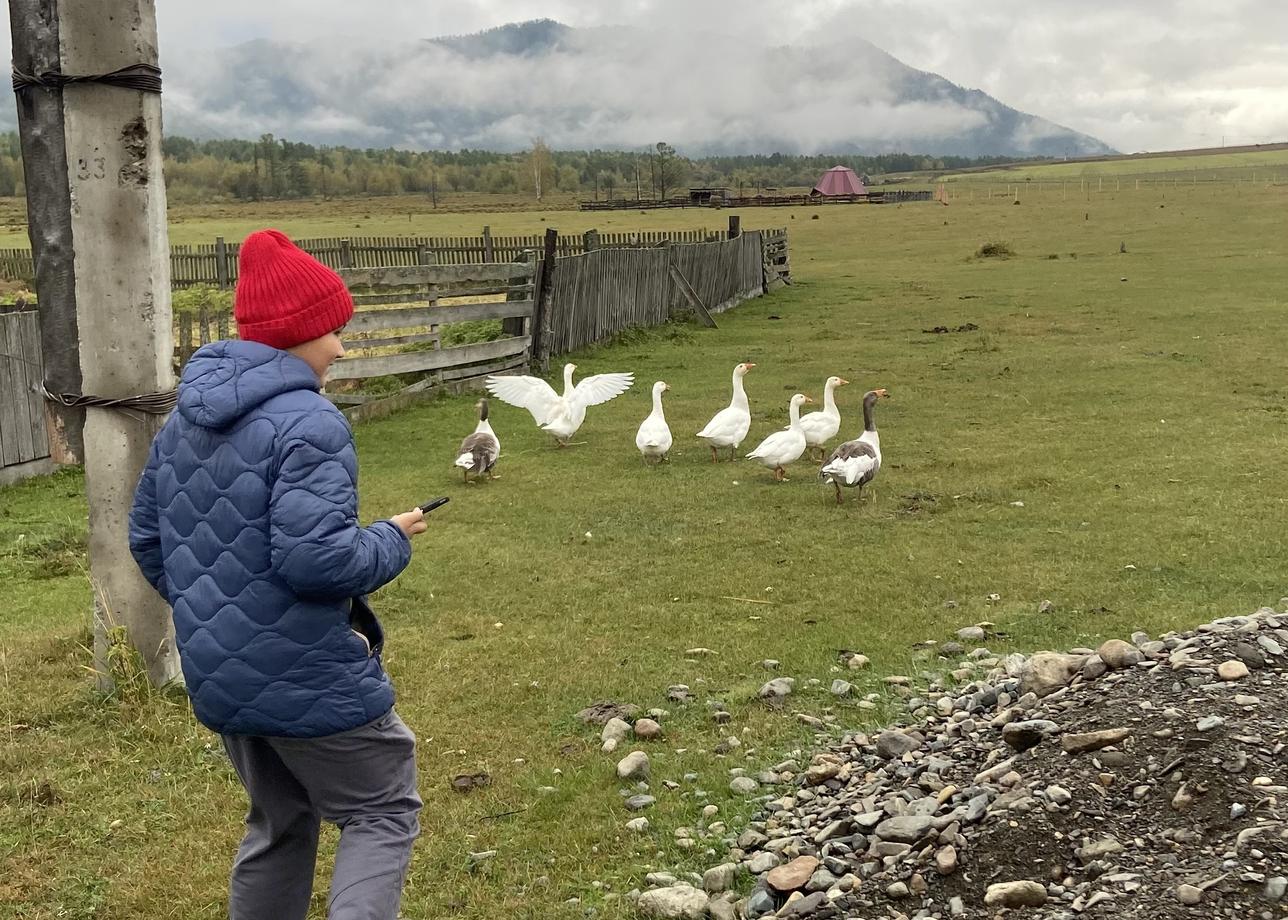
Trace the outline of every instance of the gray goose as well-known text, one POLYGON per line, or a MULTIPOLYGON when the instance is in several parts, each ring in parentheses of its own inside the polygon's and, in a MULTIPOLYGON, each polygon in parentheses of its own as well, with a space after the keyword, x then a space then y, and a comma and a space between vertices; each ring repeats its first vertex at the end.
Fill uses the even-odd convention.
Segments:
POLYGON ((879 435, 873 417, 874 408, 879 399, 890 397, 886 389, 876 389, 866 393, 863 399, 864 431, 858 438, 839 445, 820 469, 820 479, 835 486, 837 504, 842 504, 842 487, 858 487, 860 500, 863 487, 872 481, 880 470, 882 459, 879 435))
POLYGON ((487 398, 478 400, 475 407, 479 414, 479 421, 474 432, 462 440, 454 466, 462 468, 464 480, 468 483, 471 471, 476 475, 487 474, 489 479, 496 478, 491 472, 499 456, 499 441, 492 429, 488 419, 489 411, 487 398))

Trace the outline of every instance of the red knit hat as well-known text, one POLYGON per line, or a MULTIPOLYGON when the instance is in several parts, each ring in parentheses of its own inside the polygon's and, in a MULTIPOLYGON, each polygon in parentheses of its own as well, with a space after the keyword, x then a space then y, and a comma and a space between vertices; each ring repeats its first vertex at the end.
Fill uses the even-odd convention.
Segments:
POLYGON ((294 245, 284 233, 270 229, 251 233, 240 247, 238 280, 236 285, 234 313, 240 338, 284 349, 321 337, 344 326, 354 314, 353 300, 344 282, 337 273, 294 245))

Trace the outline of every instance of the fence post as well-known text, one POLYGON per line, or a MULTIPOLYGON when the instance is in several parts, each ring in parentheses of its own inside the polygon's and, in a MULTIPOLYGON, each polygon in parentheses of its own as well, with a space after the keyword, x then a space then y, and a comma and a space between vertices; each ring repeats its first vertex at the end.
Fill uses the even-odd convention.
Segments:
POLYGON ((350 238, 342 238, 340 241, 340 260, 342 268, 353 268, 353 258, 351 242, 350 238))
POLYGON ((221 290, 227 289, 229 285, 229 276, 227 262, 227 249, 224 237, 218 236, 215 241, 216 275, 217 286, 221 290))
POLYGON ((484 225, 482 232, 484 251, 484 262, 491 263, 496 261, 492 236, 490 230, 490 226, 484 225))
POLYGON ((547 227, 544 240, 544 252, 540 275, 540 284, 534 298, 534 307, 532 337, 532 354, 533 358, 543 374, 548 371, 551 333, 550 316, 551 291, 556 265, 558 238, 557 229, 547 227))
POLYGON ((735 215, 731 215, 728 220, 728 239, 735 239, 741 235, 740 222, 740 216, 735 215))
POLYGON ((592 228, 583 234, 583 248, 584 252, 590 252, 600 248, 599 234, 597 230, 592 228))

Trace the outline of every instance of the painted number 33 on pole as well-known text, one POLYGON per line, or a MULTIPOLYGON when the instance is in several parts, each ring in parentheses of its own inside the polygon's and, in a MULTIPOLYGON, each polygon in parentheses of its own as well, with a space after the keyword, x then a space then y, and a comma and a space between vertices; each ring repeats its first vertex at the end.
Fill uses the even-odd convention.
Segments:
POLYGON ((84 181, 91 179, 106 179, 106 156, 94 156, 87 158, 77 158, 77 179, 84 181))

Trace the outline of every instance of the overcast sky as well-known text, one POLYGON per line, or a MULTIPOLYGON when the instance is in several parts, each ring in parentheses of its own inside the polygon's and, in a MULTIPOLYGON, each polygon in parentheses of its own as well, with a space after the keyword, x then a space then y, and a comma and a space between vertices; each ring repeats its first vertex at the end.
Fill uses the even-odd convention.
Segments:
MULTIPOLYGON (((832 42, 846 35, 862 36, 911 66, 939 74, 966 87, 981 89, 1007 104, 1091 135, 1123 151, 1226 145, 1288 140, 1288 0, 920 0, 620 0, 610 3, 575 0, 418 0, 387 0, 375 3, 333 0, 159 0, 158 17, 162 64, 168 70, 181 69, 184 51, 264 38, 289 41, 344 38, 365 43, 465 33, 521 20, 548 17, 572 26, 632 25, 712 31, 768 45, 832 42)), ((711 55, 738 54, 737 41, 710 48, 711 55)))

